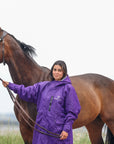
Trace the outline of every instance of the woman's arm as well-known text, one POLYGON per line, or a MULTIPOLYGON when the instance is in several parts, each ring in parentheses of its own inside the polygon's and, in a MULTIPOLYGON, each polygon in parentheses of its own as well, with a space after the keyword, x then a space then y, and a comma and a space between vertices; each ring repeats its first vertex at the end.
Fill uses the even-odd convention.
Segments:
POLYGON ((65 112, 66 110, 65 122, 63 130, 67 132, 69 132, 69 131, 72 127, 72 125, 75 119, 76 120, 78 118, 78 114, 79 114, 81 108, 77 95, 75 90, 73 86, 72 88, 72 84, 71 86, 67 88, 67 93, 65 101, 65 112))
POLYGON ((26 101, 30 102, 34 102, 36 105, 38 95, 39 93, 40 86, 39 83, 37 83, 32 86, 25 87, 24 85, 20 85, 8 82, 4 81, 2 83, 6 88, 8 85, 9 88, 19 95, 20 98, 26 101))

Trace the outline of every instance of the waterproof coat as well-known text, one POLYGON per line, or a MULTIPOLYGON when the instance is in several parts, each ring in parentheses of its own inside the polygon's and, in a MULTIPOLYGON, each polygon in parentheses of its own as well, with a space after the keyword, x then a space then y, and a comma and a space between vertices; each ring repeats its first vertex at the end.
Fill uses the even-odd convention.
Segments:
MULTIPOLYGON (((63 130, 69 133, 67 139, 63 140, 60 140, 60 138, 57 138, 49 136, 42 134, 35 130, 34 129, 32 144, 73 144, 72 124, 77 118, 81 108, 80 105, 77 95, 73 86, 72 85, 70 80, 68 76, 63 79, 64 80, 58 81, 46 81, 37 83, 32 86, 24 87, 24 85, 20 85, 9 83, 8 87, 20 96, 20 98, 28 102, 32 102, 36 104, 37 106, 37 110, 36 123, 40 124, 39 125, 44 127, 50 131, 52 131, 54 133, 61 134, 61 133, 63 130)), ((36 125, 35 124, 35 128, 44 131, 42 132, 46 132, 40 128, 36 125)))

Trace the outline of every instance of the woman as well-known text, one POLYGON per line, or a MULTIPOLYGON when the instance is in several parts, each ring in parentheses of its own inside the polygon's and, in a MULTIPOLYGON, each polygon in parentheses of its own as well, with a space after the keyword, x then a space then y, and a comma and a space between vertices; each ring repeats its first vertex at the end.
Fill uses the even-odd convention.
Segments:
MULTIPOLYGON (((72 124, 77 118, 81 108, 79 102, 77 95, 73 86, 72 85, 70 80, 67 74, 67 69, 66 65, 64 61, 56 61, 52 66, 50 74, 52 81, 46 81, 37 83, 32 86, 24 87, 24 85, 19 85, 8 82, 3 81, 3 85, 6 87, 7 86, 12 90, 19 95, 20 98, 28 102, 32 102, 36 104, 37 106, 37 110, 36 123, 54 133, 60 134, 60 139, 42 134, 35 130, 34 131, 32 144, 73 144, 72 124)), ((41 130, 36 124, 34 128, 41 130)))

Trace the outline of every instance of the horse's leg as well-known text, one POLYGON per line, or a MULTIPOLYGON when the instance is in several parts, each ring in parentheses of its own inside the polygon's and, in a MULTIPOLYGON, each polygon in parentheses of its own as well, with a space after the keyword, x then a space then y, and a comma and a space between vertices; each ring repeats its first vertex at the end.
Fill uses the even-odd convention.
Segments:
POLYGON ((31 129, 31 132, 29 127, 27 128, 28 127, 20 123, 20 131, 25 144, 32 144, 32 135, 33 131, 31 129))
POLYGON ((102 111, 102 113, 100 115, 101 118, 104 122, 104 124, 105 122, 108 127, 109 129, 107 132, 107 136, 106 136, 108 140, 108 144, 114 144, 114 110, 113 105, 114 101, 112 101, 112 103, 111 101, 107 107, 106 107, 104 111, 102 111))
MULTIPOLYGON (((15 105, 17 104, 14 105, 14 109, 15 115, 16 117, 19 122, 19 126, 21 135, 25 144, 32 144, 32 142, 33 130, 30 128, 22 117, 21 113, 22 114, 23 113, 19 110, 21 109, 17 109, 19 108, 15 105)), ((20 102, 17 96, 16 99, 20 102)))
POLYGON ((88 131, 90 140, 92 144, 104 144, 102 136, 102 128, 104 124, 102 120, 101 120, 98 116, 95 120, 87 125, 86 126, 86 127, 88 131))
POLYGON ((108 127, 108 129, 106 139, 106 144, 114 144, 114 120, 109 120, 105 121, 108 127))

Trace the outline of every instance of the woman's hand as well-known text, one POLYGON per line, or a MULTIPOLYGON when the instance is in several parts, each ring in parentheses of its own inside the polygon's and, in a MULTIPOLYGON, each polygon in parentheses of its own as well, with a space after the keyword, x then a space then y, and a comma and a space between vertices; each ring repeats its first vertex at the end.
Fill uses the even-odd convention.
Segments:
POLYGON ((9 82, 3 81, 2 82, 3 86, 6 87, 9 85, 9 82))
POLYGON ((67 139, 68 135, 68 133, 64 131, 62 131, 60 135, 60 140, 62 140, 67 139))

